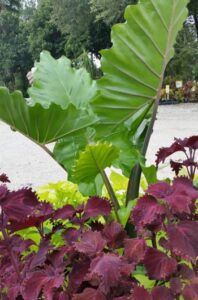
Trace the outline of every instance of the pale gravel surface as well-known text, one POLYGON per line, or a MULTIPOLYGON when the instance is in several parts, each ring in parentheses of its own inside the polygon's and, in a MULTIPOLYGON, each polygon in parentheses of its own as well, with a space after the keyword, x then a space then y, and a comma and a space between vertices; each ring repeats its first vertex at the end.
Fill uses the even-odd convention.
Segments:
MULTIPOLYGON (((30 185, 34 188, 49 182, 54 182, 66 178, 64 171, 52 160, 50 156, 39 147, 21 135, 10 130, 10 128, 2 123, 0 123, 0 173, 2 172, 7 173, 13 183, 10 188, 18 188, 26 185, 30 185)), ((181 137, 179 138, 187 137, 191 135, 198 135, 198 104, 179 104, 181 105, 160 106, 158 115, 153 134, 149 146, 147 156, 149 164, 155 161, 155 154, 158 148, 164 146, 168 146, 172 142, 174 137, 181 137)), ((168 168, 163 168, 160 172, 162 177, 170 173, 168 168)))

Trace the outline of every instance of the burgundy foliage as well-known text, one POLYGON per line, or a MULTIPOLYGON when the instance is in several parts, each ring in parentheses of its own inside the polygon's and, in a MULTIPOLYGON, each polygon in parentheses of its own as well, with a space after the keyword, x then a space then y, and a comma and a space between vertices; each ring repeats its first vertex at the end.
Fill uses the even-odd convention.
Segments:
POLYGON ((198 168, 198 163, 196 160, 195 162, 196 156, 196 152, 198 149, 198 136, 191 136, 190 138, 180 139, 175 139, 175 142, 169 147, 164 147, 160 149, 159 150, 156 156, 157 156, 156 162, 157 166, 162 162, 163 162, 167 159, 166 158, 177 152, 182 152, 184 156, 184 159, 179 161, 175 161, 171 160, 170 162, 172 170, 174 171, 176 175, 178 175, 180 170, 184 167, 186 168, 188 175, 191 180, 193 180, 195 173, 198 168))
MULTIPOLYGON (((136 238, 131 238, 120 224, 112 220, 110 202, 106 199, 95 196, 90 198, 85 204, 75 208, 69 204, 55 211, 49 203, 38 201, 35 193, 30 189, 23 189, 10 193, 5 183, 10 181, 5 174, 0 176, 0 237, 0 299, 5 300, 140 300, 178 300, 182 296, 184 300, 193 300, 198 299, 198 221, 197 208, 198 190, 193 184, 192 177, 195 166, 191 163, 189 170, 189 177, 176 177, 171 184, 166 182, 158 182, 149 186, 145 194, 138 201, 132 211, 130 221, 134 224, 137 234, 136 238), (36 244, 33 240, 22 238, 18 230, 35 228, 40 236, 40 242, 36 244), (135 275, 139 269, 143 270, 142 275, 153 281, 153 287, 146 289, 135 275), (53 241, 53 236, 58 234, 62 239, 62 243, 56 245, 53 241), (105 217, 101 224, 101 215, 105 217)), ((198 137, 194 137, 184 140, 176 140, 172 146, 159 151, 158 156, 158 163, 165 160, 167 156, 179 151, 194 153, 198 146, 198 137)), ((181 168, 175 164, 174 168, 181 168)), ((182 162, 182 168, 186 163, 182 162)))

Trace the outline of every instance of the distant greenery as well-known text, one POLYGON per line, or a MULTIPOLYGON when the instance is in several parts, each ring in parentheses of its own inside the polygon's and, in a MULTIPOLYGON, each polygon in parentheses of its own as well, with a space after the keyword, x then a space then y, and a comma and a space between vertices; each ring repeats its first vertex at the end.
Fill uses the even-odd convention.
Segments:
MULTIPOLYGON (((34 61, 39 59, 40 52, 44 49, 50 51, 55 58, 65 55, 69 58, 73 60, 74 65, 78 67, 84 65, 91 74, 92 78, 98 78, 101 74, 94 64, 95 57, 100 58, 99 50, 111 47, 110 30, 112 25, 116 23, 123 22, 123 14, 125 7, 129 4, 135 4, 138 0, 73 0, 38 0, 36 6, 36 0, 0 0, 0 62, 1 66, 0 73, 0 84, 9 87, 10 90, 21 89, 26 94, 28 83, 26 77, 27 72, 31 69, 34 61)), ((184 80, 193 79, 197 79, 198 75, 198 57, 196 34, 198 31, 198 2, 195 0, 191 0, 189 7, 189 14, 194 17, 195 24, 185 24, 183 31, 180 34, 177 41, 175 57, 170 64, 167 70, 167 76, 177 77, 184 80)))
POLYGON ((171 62, 170 62, 166 71, 166 76, 171 76, 173 79, 178 80, 188 81, 189 80, 198 80, 198 40, 197 40, 195 27, 194 25, 190 23, 185 23, 187 24, 184 24, 183 30, 179 33, 175 47, 175 55, 171 62))

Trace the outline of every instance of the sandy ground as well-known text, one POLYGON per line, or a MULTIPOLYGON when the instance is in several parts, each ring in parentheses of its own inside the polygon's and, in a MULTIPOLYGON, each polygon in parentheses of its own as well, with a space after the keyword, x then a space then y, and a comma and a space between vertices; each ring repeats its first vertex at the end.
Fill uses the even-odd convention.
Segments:
MULTIPOLYGON (((41 185, 51 182, 55 182, 66 178, 65 172, 52 160, 50 156, 39 147, 21 135, 10 130, 10 128, 2 123, 0 123, 0 173, 4 172, 8 175, 12 182, 11 188, 19 188, 27 185, 36 188, 41 185)), ((160 106, 157 118, 147 154, 148 163, 153 163, 155 160, 155 154, 159 147, 170 145, 175 137, 187 137, 191 135, 198 135, 198 104, 179 104, 181 105, 160 106)), ((160 171, 160 178, 165 176, 170 173, 168 168, 162 168, 160 171)))

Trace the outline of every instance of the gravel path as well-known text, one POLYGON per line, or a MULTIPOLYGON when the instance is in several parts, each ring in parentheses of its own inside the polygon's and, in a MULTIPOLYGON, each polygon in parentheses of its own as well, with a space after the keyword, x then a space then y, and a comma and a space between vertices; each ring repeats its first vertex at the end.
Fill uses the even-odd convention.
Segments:
MULTIPOLYGON (((10 128, 2 123, 0 123, 0 173, 3 172, 8 175, 12 182, 11 188, 17 188, 28 185, 34 188, 49 182, 55 182, 67 178, 64 172, 51 158, 51 157, 36 145, 21 135, 10 130, 10 128)), ((147 152, 148 163, 153 163, 155 159, 155 154, 159 147, 170 145, 174 137, 187 137, 191 135, 198 135, 198 104, 179 104, 181 105, 161 106, 159 107, 159 111, 153 134, 149 145, 148 154, 147 152)), ((167 168, 160 169, 161 177, 162 177, 168 174, 167 168)))

